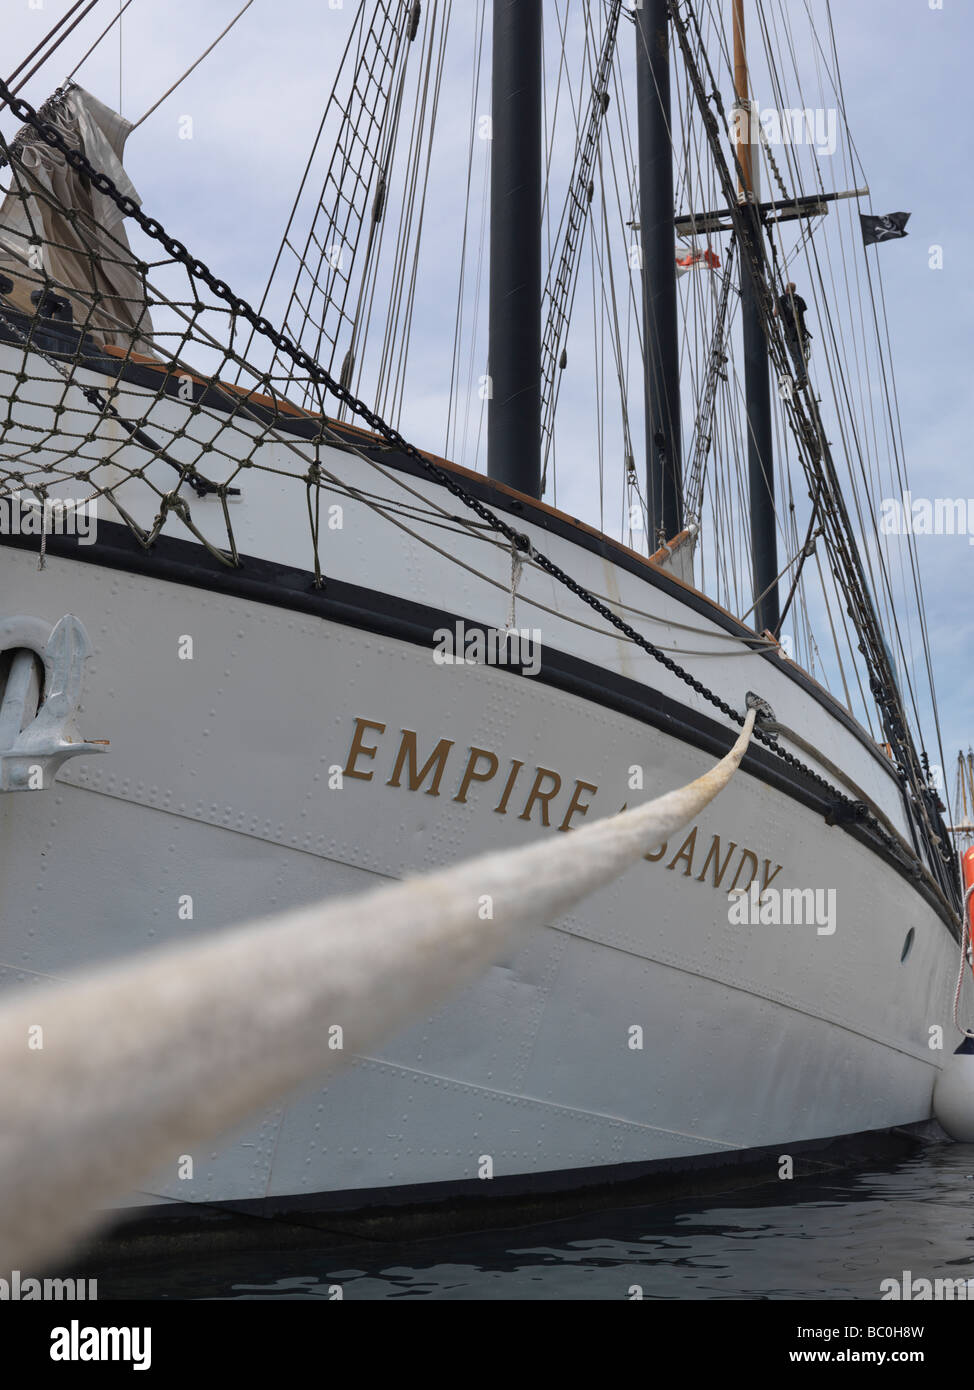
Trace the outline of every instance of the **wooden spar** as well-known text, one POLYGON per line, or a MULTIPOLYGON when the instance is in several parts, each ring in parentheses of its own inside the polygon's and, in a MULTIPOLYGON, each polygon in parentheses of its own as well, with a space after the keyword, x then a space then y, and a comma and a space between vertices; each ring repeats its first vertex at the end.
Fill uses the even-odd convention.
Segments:
MULTIPOLYGON (((746 407, 748 423, 748 461, 754 625, 757 631, 777 631, 779 620, 778 569, 768 345, 761 314, 761 286, 756 284, 749 257, 741 256, 740 273, 746 407)), ((751 117, 745 35, 743 0, 733 0, 734 81, 737 106, 737 153, 743 175, 741 197, 752 209, 755 236, 762 236, 760 219, 755 206, 758 200, 757 171, 751 139, 751 117)))
POLYGON ((739 181, 739 188, 743 194, 754 193, 753 168, 751 159, 749 84, 746 53, 743 0, 733 0, 733 33, 735 98, 739 106, 743 107, 748 117, 748 138, 746 142, 739 143, 738 154, 744 175, 743 184, 739 181))
MULTIPOLYGON (((820 216, 828 213, 828 204, 839 200, 869 196, 868 186, 854 189, 760 202, 754 206, 763 221, 783 222, 820 216)), ((732 224, 728 221, 733 215, 729 208, 681 215, 675 218, 674 227, 679 236, 691 236, 699 233, 732 230, 732 224)))

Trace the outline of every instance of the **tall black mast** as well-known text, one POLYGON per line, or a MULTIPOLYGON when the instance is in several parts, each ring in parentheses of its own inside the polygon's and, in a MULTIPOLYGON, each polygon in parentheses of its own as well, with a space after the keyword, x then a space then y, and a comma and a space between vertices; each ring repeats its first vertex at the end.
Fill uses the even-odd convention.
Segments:
MULTIPOLYGON (((756 285, 749 257, 740 257, 741 298, 748 446, 749 499, 751 528, 752 589, 754 601, 753 624, 757 631, 777 630, 779 619, 778 572, 771 407, 768 346, 760 310, 760 287, 756 285)), ((742 193, 749 204, 756 236, 763 236, 756 207, 756 147, 750 143, 750 103, 744 32, 743 0, 734 0, 734 75, 738 114, 738 130, 743 122, 748 138, 736 146, 744 178, 742 193)))
POLYGON ((541 322, 542 100, 542 0, 493 0, 493 24, 489 353, 491 392, 488 401, 488 475, 536 498, 541 494, 541 322))
POLYGON ((667 0, 645 0, 635 12, 637 55, 636 59, 639 147, 640 217, 644 338, 646 363, 645 394, 648 505, 651 551, 661 533, 664 539, 672 539, 682 528, 682 469, 673 186, 673 153, 671 125, 669 43, 667 0))

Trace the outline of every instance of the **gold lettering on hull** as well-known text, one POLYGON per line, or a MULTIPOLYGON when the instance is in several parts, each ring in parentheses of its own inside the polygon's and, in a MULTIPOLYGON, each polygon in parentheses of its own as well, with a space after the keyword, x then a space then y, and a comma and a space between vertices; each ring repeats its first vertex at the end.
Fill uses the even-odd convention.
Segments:
POLYGON ((524 809, 519 818, 523 820, 531 820, 531 808, 537 802, 541 807, 541 823, 546 826, 550 824, 548 816, 548 809, 551 801, 560 792, 562 779, 558 773, 546 768, 537 768, 533 785, 524 809), (545 791, 541 790, 544 780, 549 780, 552 785, 545 791))
POLYGON ((719 835, 715 835, 697 881, 704 882, 706 878, 708 868, 713 860, 712 875, 712 884, 714 888, 719 888, 737 844, 735 841, 731 841, 722 865, 720 859, 721 843, 719 835))
POLYGON ((693 857, 698 829, 694 826, 673 858, 665 867, 673 871, 678 863, 685 863, 686 867, 682 870, 685 877, 689 877, 692 873, 693 865, 693 857))
POLYGON ((498 769, 499 761, 496 754, 491 751, 471 746, 469 758, 461 781, 459 790, 453 800, 465 804, 471 783, 475 781, 482 782, 491 780, 495 775, 498 769), (477 763, 480 758, 486 760, 486 770, 477 772, 477 763))
POLYGON ((402 738, 393 773, 386 785, 397 787, 401 785, 401 778, 404 767, 408 763, 407 776, 409 789, 413 791, 419 790, 429 774, 434 769, 430 786, 425 789, 427 795, 439 795, 439 788, 445 768, 447 756, 454 745, 453 740, 441 739, 422 768, 418 772, 417 735, 414 730, 402 729, 402 738))
MULTIPOLYGON (((587 814, 599 789, 592 781, 566 778, 554 769, 537 766, 520 782, 525 763, 518 759, 503 760, 494 750, 468 745, 455 794, 452 783, 443 784, 448 765, 460 767, 452 752, 457 746, 454 740, 439 738, 421 766, 420 737, 415 730, 401 728, 387 786, 439 797, 442 788, 456 803, 473 804, 480 788, 504 778, 499 801, 491 808, 494 814, 514 814, 517 818, 564 832, 571 830, 573 820, 587 814), (563 816, 551 804, 568 796, 563 816)), ((704 853, 707 832, 693 824, 664 868, 726 893, 759 881, 762 893, 782 871, 782 865, 765 856, 760 873, 758 852, 713 833, 704 853), (723 886, 736 853, 736 866, 732 881, 723 886)), ((375 769, 369 766, 380 754, 380 744, 388 724, 356 716, 343 776, 367 782, 374 781, 375 769)), ((642 855, 648 863, 661 863, 670 849, 666 842, 642 855)))

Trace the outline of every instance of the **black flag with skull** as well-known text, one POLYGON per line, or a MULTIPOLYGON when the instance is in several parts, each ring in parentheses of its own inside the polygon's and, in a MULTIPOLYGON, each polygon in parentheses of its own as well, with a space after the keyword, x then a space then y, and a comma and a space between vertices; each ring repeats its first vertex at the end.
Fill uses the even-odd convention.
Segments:
POLYGON ((884 216, 860 214, 863 242, 865 246, 907 236, 905 226, 911 214, 906 212, 897 212, 884 216))

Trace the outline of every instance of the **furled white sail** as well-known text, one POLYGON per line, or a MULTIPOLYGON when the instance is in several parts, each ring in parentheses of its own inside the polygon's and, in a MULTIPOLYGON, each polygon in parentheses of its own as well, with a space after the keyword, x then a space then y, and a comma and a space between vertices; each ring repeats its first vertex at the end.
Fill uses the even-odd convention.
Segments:
MULTIPOLYGON (((91 186, 88 180, 72 169, 63 153, 43 142, 35 132, 22 132, 11 144, 13 159, 6 176, 6 196, 0 208, 0 271, 15 282, 11 300, 26 312, 34 312, 30 294, 49 288, 71 300, 75 322, 83 325, 97 343, 127 344, 135 333, 139 338, 151 335, 152 329, 143 281, 137 270, 117 203, 91 186)), ((79 86, 72 84, 58 91, 42 112, 73 147, 81 150, 96 168, 108 174, 120 191, 137 202, 141 201, 121 162, 131 123, 79 86)))

